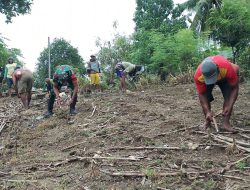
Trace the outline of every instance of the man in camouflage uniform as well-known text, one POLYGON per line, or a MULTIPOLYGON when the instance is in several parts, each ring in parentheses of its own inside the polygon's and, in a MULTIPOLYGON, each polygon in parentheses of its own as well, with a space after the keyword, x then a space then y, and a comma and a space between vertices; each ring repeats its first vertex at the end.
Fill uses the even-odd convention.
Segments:
POLYGON ((60 91, 62 86, 66 86, 72 90, 71 97, 70 102, 69 100, 70 110, 70 114, 76 114, 75 106, 77 101, 78 87, 77 77, 75 73, 73 72, 72 68, 68 65, 63 65, 56 67, 56 70, 53 76, 53 91, 52 89, 49 95, 48 105, 48 109, 46 113, 45 112, 45 117, 49 117, 49 116, 53 115, 53 106, 56 98, 58 106, 59 105, 61 105, 62 101, 60 95, 59 97, 60 91))

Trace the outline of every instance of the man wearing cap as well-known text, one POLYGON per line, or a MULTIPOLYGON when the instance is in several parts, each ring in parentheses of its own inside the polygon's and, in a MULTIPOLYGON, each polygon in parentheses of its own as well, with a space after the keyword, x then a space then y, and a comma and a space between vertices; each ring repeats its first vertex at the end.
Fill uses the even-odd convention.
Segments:
POLYGON ((206 120, 205 125, 205 129, 209 126, 213 118, 213 114, 211 111, 211 106, 210 102, 214 100, 212 93, 212 91, 215 85, 218 85, 223 95, 224 99, 223 110, 222 115, 223 113, 223 124, 221 128, 226 131, 233 132, 238 132, 231 127, 229 120, 232 112, 233 106, 237 98, 239 89, 238 75, 239 71, 239 66, 230 62, 222 56, 217 55, 215 56, 208 57, 204 59, 195 72, 194 79, 200 102, 206 120))

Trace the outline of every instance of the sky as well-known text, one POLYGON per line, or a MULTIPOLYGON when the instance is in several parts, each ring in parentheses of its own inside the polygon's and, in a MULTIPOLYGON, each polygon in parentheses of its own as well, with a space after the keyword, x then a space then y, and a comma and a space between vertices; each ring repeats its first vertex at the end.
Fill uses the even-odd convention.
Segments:
MULTIPOLYGON (((136 6, 136 0, 34 0, 31 9, 31 14, 21 15, 12 19, 12 23, 6 24, 4 15, 0 15, 0 34, 9 40, 5 41, 9 48, 16 48, 20 49, 23 55, 22 61, 26 63, 25 67, 33 71, 35 70, 35 65, 40 54, 44 49, 48 47, 48 37, 50 37, 51 44, 54 38, 63 38, 71 43, 71 45, 79 50, 79 53, 86 62, 90 59, 89 55, 97 53, 97 49, 95 45, 96 40, 98 37, 103 41, 107 41, 113 38, 114 33, 119 32, 120 34, 129 35, 134 32, 135 24, 133 21, 134 14, 136 6), (118 26, 116 31, 114 30, 113 25, 114 21, 118 21, 118 26)), ((175 0, 174 3, 180 3, 186 0, 175 0)))

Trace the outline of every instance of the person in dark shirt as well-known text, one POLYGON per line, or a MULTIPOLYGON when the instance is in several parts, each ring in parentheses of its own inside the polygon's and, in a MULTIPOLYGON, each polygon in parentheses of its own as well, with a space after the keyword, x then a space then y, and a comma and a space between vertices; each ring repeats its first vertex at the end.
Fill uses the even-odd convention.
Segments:
POLYGON ((70 102, 69 100, 70 110, 70 114, 76 114, 76 110, 75 108, 77 100, 78 88, 78 84, 76 74, 74 74, 72 68, 68 65, 62 65, 57 67, 55 72, 53 76, 53 90, 52 90, 50 85, 46 86, 48 87, 47 90, 49 90, 50 93, 48 103, 48 109, 46 113, 45 112, 45 117, 51 117, 49 116, 53 115, 53 108, 55 100, 56 98, 58 106, 59 105, 61 105, 62 101, 60 95, 60 91, 62 87, 62 86, 66 86, 70 88, 72 90, 71 97, 70 102))
POLYGON ((53 94, 53 80, 48 78, 46 78, 45 83, 46 92, 47 94, 45 95, 49 97, 52 92, 53 94))

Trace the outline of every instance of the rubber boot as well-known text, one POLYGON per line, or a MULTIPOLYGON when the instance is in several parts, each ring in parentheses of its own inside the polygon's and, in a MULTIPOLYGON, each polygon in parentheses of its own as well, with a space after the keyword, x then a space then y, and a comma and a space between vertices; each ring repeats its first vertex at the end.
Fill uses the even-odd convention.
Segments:
POLYGON ((70 105, 70 114, 73 115, 77 114, 75 107, 76 105, 77 99, 77 95, 73 100, 71 104, 70 105))

